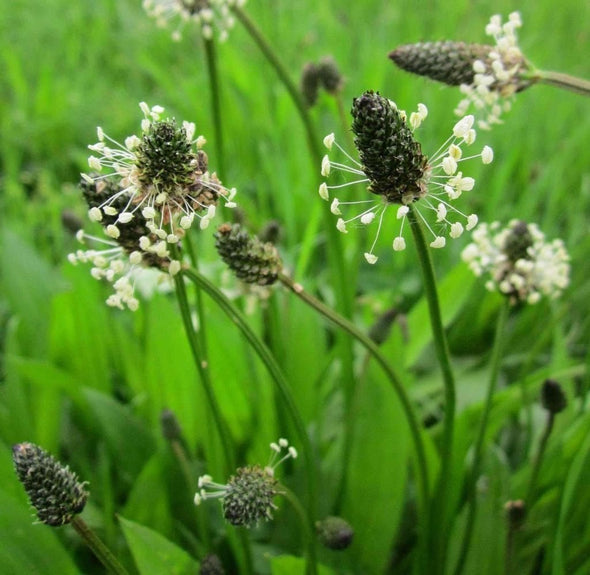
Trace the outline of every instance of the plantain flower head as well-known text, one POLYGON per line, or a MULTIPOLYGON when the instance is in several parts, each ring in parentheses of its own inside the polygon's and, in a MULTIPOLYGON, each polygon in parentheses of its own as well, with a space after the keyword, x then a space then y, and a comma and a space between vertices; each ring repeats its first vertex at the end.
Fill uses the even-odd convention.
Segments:
POLYGON ((331 212, 339 217, 336 226, 340 232, 347 233, 350 225, 367 226, 376 223, 377 231, 370 250, 363 255, 370 265, 377 261, 374 251, 385 214, 392 211, 400 222, 398 235, 393 240, 393 251, 405 250, 404 229, 407 215, 411 207, 415 207, 417 216, 423 221, 432 237, 430 247, 441 248, 446 245, 445 232, 454 240, 477 225, 477 215, 461 212, 452 204, 466 191, 471 191, 475 183, 474 179, 463 174, 459 167, 465 160, 479 158, 485 165, 493 160, 492 148, 485 146, 477 154, 465 155, 463 150, 475 142, 474 116, 466 116, 456 123, 451 134, 431 157, 425 155, 415 133, 428 114, 426 106, 419 103, 418 110, 408 116, 405 111, 398 109, 395 103, 370 90, 354 100, 352 109, 354 141, 359 154, 359 161, 349 156, 330 133, 323 141, 329 151, 335 146, 353 165, 333 161, 329 154, 322 159, 321 174, 327 178, 333 171, 340 171, 357 176, 354 181, 330 186, 325 182, 320 185, 319 194, 325 201, 331 201, 331 212), (364 184, 373 197, 369 199, 353 201, 341 201, 333 192, 352 184, 364 184), (343 211, 352 206, 360 206, 360 212, 346 219, 343 211), (431 225, 428 215, 435 219, 431 225))
POLYGON ((228 207, 234 207, 235 189, 227 190, 215 174, 209 172, 207 155, 202 149, 205 143, 204 136, 195 137, 195 125, 185 121, 180 127, 174 119, 160 119, 164 108, 141 103, 140 107, 144 115, 140 136, 131 135, 122 144, 109 137, 98 127, 98 142, 88 147, 95 153, 87 160, 92 170, 91 174, 82 174, 81 188, 89 207, 88 213, 89 219, 102 225, 105 238, 78 231, 77 238, 82 243, 101 244, 101 248, 81 249, 69 255, 69 259, 73 264, 90 262, 94 265, 90 273, 97 279, 105 279, 113 284, 115 292, 107 301, 108 305, 122 308, 137 309, 138 301, 134 294, 134 273, 139 267, 146 266, 175 275, 181 268, 181 262, 173 256, 173 246, 178 246, 187 231, 198 221, 200 229, 205 229, 215 215, 217 205, 221 200, 228 207))
POLYGON ((473 234, 473 242, 463 250, 462 257, 477 276, 487 276, 486 288, 491 291, 497 291, 509 298, 512 304, 522 303, 535 304, 544 296, 551 298, 559 297, 564 289, 569 285, 569 256, 562 241, 558 239, 548 242, 543 234, 535 224, 528 224, 520 220, 513 220, 505 227, 501 227, 500 223, 481 224, 473 234))
POLYGON ((235 6, 243 6, 247 0, 143 0, 143 6, 147 14, 155 19, 158 26, 163 27, 170 25, 174 27, 172 38, 177 41, 181 39, 183 27, 192 22, 199 26, 203 37, 209 40, 213 38, 216 30, 220 42, 227 40, 229 33, 235 23, 231 10, 235 6))
POLYGON ((287 459, 297 457, 297 451, 290 445, 286 439, 279 439, 279 441, 270 445, 272 453, 269 463, 263 468, 257 465, 240 468, 229 480, 227 485, 215 483, 209 475, 201 476, 198 481, 199 491, 195 496, 194 501, 196 505, 200 505, 205 499, 217 498, 221 500, 224 517, 231 525, 238 526, 251 527, 263 521, 268 521, 272 519, 272 512, 278 508, 273 501, 275 496, 282 493, 278 482, 275 477, 275 470, 278 465, 287 459))

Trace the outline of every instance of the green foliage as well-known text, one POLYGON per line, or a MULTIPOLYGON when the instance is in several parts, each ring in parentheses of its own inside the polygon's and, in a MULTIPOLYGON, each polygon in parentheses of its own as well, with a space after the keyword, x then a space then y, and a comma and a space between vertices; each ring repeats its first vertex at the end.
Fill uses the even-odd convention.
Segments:
POLYGON ((187 575, 196 573, 199 565, 188 553, 168 540, 157 532, 120 516, 119 520, 122 526, 123 532, 131 550, 140 575, 155 575, 166 573, 177 575, 187 575))

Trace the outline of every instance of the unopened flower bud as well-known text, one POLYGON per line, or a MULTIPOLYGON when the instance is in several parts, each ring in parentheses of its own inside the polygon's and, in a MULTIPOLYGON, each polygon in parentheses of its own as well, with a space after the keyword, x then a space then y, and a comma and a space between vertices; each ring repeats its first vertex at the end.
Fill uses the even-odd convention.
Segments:
POLYGON ((280 239, 282 230, 281 225, 278 220, 271 220, 267 222, 257 235, 259 239, 263 242, 269 242, 276 245, 280 239))
POLYGON ((70 523, 76 515, 81 513, 85 506, 89 494, 85 489, 85 483, 79 483, 77 475, 61 464, 40 447, 31 443, 21 443, 13 446, 13 461, 18 478, 25 488, 31 504, 35 509, 39 520, 46 525, 57 527, 70 523))
POLYGON ((339 517, 330 516, 320 521, 316 522, 316 528, 319 540, 326 547, 333 550, 342 550, 347 548, 351 545, 354 534, 354 530, 347 521, 339 517))
POLYGON ((174 412, 169 409, 163 409, 160 415, 160 423, 163 437, 169 441, 182 441, 182 429, 174 412))
POLYGON ((209 554, 202 560, 200 564, 199 575, 225 575, 226 571, 224 569, 220 559, 217 555, 213 554, 209 554))
POLYGON ((301 74, 300 84, 300 88, 305 104, 309 107, 313 107, 317 101, 319 90, 319 83, 318 68, 314 62, 307 62, 304 67, 301 74))
POLYGON ((392 325, 399 313, 399 309, 397 307, 393 307, 381 314, 371 326, 368 333, 369 337, 378 345, 382 344, 388 339, 392 325))
POLYGON ((513 529, 519 529, 523 524, 525 520, 526 516, 526 503, 522 500, 516 500, 512 501, 509 501, 505 504, 504 509, 506 513, 506 517, 510 527, 513 529))
POLYGON ((67 209, 61 212, 61 221, 63 228, 72 234, 75 234, 83 227, 84 223, 82 219, 76 214, 72 211, 67 209))
POLYGON ((334 95, 340 91, 344 83, 343 77, 338 68, 335 61, 332 57, 328 56, 321 59, 317 67, 317 75, 320 83, 327 92, 334 95))
POLYGON ((546 379, 541 389, 541 401, 544 408, 552 414, 556 414, 564 410, 567 405, 567 398, 561 385, 557 381, 550 379, 546 379))

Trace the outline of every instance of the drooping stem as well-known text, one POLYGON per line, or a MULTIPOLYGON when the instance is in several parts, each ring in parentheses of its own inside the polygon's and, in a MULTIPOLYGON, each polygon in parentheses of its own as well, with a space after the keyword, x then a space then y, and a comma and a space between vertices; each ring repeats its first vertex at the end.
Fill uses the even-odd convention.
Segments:
POLYGON ((254 41, 265 57, 274 69, 285 88, 288 92, 304 125, 307 141, 311 154, 314 167, 319 170, 322 153, 316 133, 308 110, 297 86, 292 80, 286 67, 261 32, 254 22, 241 7, 235 6, 232 9, 237 18, 246 29, 254 41))
POLYGON ((442 372, 444 388, 445 408, 441 454, 441 469, 434 495, 432 510, 431 526, 436 525, 436 530, 431 531, 431 561, 432 573, 442 572, 445 562, 450 526, 449 500, 452 483, 451 473, 452 473, 455 416, 456 402, 455 379, 451 366, 447 340, 442 320, 434 270, 430 252, 424 234, 421 223, 414 208, 410 206, 408 217, 412 231, 417 251, 423 278, 425 295, 427 301, 436 356, 442 372))
MULTIPOLYGON (((317 510, 317 490, 315 478, 315 467, 312 448, 306 429, 286 379, 271 353, 245 320, 243 316, 220 290, 206 278, 192 269, 184 269, 182 274, 208 294, 242 333, 266 367, 289 413, 302 446, 301 450, 305 461, 309 508, 309 521, 312 525, 317 510)), ((313 567, 314 573, 316 569, 315 543, 310 551, 309 561, 313 567)))
POLYGON ((424 446, 418 418, 414 410, 408 395, 399 377, 392 368, 382 354, 375 342, 362 332, 351 322, 318 300, 284 274, 279 274, 279 281, 300 299, 358 341, 376 360, 387 376, 399 400, 407 420, 417 457, 417 473, 419 480, 420 493, 424 505, 427 506, 429 486, 428 471, 424 446))
POLYGON ((535 70, 533 77, 534 81, 539 83, 551 85, 557 87, 579 94, 586 96, 590 96, 590 81, 559 72, 539 70, 535 70))
POLYGON ((215 141, 216 161, 216 171, 221 174, 221 178, 225 176, 225 167, 224 146, 223 127, 221 109, 221 97, 217 62, 216 47, 213 39, 204 38, 205 56, 209 83, 211 103, 211 109, 213 121, 215 141))
POLYGON ((78 514, 71 522, 71 524, 99 560, 108 571, 110 573, 117 575, 128 575, 128 572, 113 554, 110 550, 78 514))
POLYGON ((218 434, 220 438, 227 473, 233 472, 235 466, 232 444, 230 433, 221 411, 215 395, 210 377, 209 366, 202 353, 201 346, 195 330, 189 306, 186 288, 181 274, 176 274, 174 277, 175 288, 183 323, 195 365, 199 374, 203 390, 204 390, 207 402, 212 414, 218 434))
POLYGON ((504 340, 503 336, 510 306, 509 298, 505 298, 499 314, 496 326, 494 344, 492 352, 490 374, 487 391, 474 448, 473 459, 470 475, 467 479, 467 499, 468 513, 460 551, 455 570, 455 575, 460 575, 464 567, 472 536, 477 507, 476 487, 479 470, 481 463, 484 439, 488 424, 501 363, 504 340))
MULTIPOLYGON (((230 431, 224 419, 215 395, 210 377, 209 367, 202 353, 201 346, 191 316, 186 287, 181 272, 174 276, 177 297, 185 330, 193 358, 198 371, 207 402, 210 409, 217 432, 220 438, 227 475, 235 469, 235 462, 230 431)), ((238 538, 230 537, 230 541, 237 554, 237 559, 241 570, 248 574, 252 572, 251 563, 251 554, 246 534, 239 534, 238 538)))

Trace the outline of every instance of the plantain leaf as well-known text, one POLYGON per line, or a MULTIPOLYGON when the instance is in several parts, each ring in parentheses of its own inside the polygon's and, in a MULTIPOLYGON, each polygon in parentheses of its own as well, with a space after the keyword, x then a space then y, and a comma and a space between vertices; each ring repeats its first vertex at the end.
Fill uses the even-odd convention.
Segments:
POLYGON ((199 563, 184 550, 158 533, 138 523, 119 517, 120 522, 124 535, 132 554, 140 575, 193 575, 198 574, 199 563))

